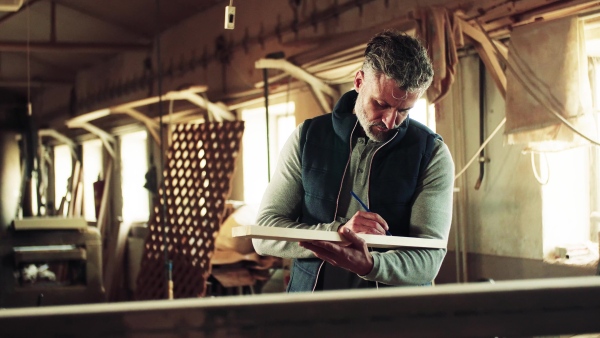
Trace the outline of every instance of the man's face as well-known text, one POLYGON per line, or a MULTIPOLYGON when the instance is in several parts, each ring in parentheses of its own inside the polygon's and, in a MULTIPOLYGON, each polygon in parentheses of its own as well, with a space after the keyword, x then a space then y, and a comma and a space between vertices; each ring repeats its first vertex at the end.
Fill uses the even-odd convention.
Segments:
POLYGON ((388 78, 382 74, 376 74, 372 71, 368 70, 364 72, 362 70, 357 72, 354 82, 355 89, 358 93, 356 104, 354 110, 357 116, 359 122, 366 134, 371 140, 382 142, 389 140, 395 133, 395 129, 397 129, 408 116, 408 112, 415 104, 422 93, 409 93, 398 88, 394 80, 388 78))

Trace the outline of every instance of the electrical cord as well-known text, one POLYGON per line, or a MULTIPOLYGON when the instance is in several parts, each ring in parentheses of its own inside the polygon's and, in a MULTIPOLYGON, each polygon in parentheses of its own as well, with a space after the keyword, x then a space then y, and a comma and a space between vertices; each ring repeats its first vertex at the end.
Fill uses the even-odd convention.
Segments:
POLYGON ((545 180, 544 181, 538 173, 537 168, 537 167, 535 163, 535 158, 534 160, 535 153, 531 151, 531 164, 533 173, 536 179, 540 185, 546 185, 549 181, 549 177, 550 177, 549 173, 550 171, 548 161, 545 153, 539 153, 540 157, 540 163, 543 155, 544 162, 546 165, 546 172, 547 172, 545 180))
POLYGON ((456 174, 454 180, 458 179, 467 169, 474 161, 480 157, 480 153, 483 149, 491 140, 506 122, 506 118, 503 118, 503 119, 498 125, 495 129, 490 135, 481 145, 474 155, 458 174, 456 174))

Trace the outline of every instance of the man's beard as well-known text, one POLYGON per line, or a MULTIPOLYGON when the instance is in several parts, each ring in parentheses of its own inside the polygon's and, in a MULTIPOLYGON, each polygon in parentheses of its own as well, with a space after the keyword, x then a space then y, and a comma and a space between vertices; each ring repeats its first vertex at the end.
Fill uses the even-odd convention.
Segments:
POLYGON ((393 129, 387 129, 386 125, 382 121, 376 122, 369 122, 367 118, 366 112, 362 104, 362 100, 360 100, 360 93, 354 109, 359 122, 368 138, 374 141, 379 142, 384 142, 390 139, 395 133, 399 125, 395 125, 393 129), (379 130, 380 126, 383 130, 379 130))

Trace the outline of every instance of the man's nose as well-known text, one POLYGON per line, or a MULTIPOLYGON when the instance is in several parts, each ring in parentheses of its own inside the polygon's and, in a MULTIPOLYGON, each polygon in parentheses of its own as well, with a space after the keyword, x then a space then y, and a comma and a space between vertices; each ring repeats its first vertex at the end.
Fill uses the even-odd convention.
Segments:
POLYGON ((395 109, 389 109, 384 113, 382 117, 382 121, 386 126, 388 129, 392 129, 396 126, 396 121, 397 113, 395 109))

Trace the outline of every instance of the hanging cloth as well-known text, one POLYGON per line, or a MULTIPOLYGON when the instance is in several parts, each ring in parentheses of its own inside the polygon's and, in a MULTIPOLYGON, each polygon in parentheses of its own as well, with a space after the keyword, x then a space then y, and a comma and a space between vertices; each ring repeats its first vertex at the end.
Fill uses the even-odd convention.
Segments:
POLYGON ((589 143, 561 121, 553 114, 558 114, 568 121, 576 130, 589 137, 596 138, 591 105, 591 91, 589 83, 583 24, 578 18, 573 16, 546 22, 535 23, 515 28, 511 35, 508 61, 514 71, 507 71, 506 119, 505 140, 506 144, 526 144, 525 151, 558 151, 589 143))
POLYGON ((446 8, 440 7, 428 7, 421 12, 421 19, 420 36, 425 42, 434 70, 434 77, 431 85, 426 93, 429 103, 433 104, 438 102, 445 97, 454 81, 458 60, 457 48, 463 47, 464 43, 462 33, 458 25, 451 18, 446 8))

